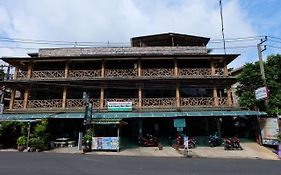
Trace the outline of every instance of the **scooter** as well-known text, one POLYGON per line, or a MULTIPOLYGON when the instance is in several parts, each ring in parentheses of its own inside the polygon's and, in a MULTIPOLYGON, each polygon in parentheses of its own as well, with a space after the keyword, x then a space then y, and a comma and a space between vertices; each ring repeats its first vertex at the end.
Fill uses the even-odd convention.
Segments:
POLYGON ((234 138, 226 139, 225 137, 224 142, 224 149, 227 150, 232 150, 236 149, 243 150, 242 146, 240 144, 240 140, 236 137, 232 137, 234 138))
POLYGON ((221 140, 215 133, 214 135, 210 135, 209 138, 209 143, 210 147, 214 147, 222 145, 221 144, 221 140))
POLYGON ((158 138, 155 137, 151 135, 148 134, 144 137, 140 137, 140 145, 146 147, 157 147, 158 145, 158 138))

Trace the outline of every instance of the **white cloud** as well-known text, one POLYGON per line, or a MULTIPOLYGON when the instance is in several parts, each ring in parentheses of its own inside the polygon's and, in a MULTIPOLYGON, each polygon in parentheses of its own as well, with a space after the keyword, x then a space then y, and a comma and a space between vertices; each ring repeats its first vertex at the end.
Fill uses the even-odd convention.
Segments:
MULTIPOLYGON (((131 37, 135 36, 166 32, 175 32, 202 36, 214 38, 221 38, 221 27, 218 1, 202 0, 180 0, 176 1, 170 0, 144 0, 140 1, 136 0, 81 0, 77 1, 73 0, 24 0, 18 1, 14 0, 10 0, 0 4, 0 23, 1 27, 0 32, 0 37, 22 38, 54 40, 108 42, 106 41, 121 42, 129 42, 131 37)), ((224 2, 224 10, 223 8, 225 27, 225 34, 227 38, 246 36, 255 36, 256 32, 247 21, 247 13, 240 8, 238 0, 230 0, 224 2)), ((5 52, 0 48, 0 55, 13 54, 9 56, 14 56, 15 53, 5 52)), ((35 47, 34 45, 21 44, 20 47, 35 47)), ((43 47, 42 45, 36 45, 36 47, 43 47)), ((1 46, 4 43, 0 42, 1 46)), ((26 50, 16 52, 21 52, 26 50)))

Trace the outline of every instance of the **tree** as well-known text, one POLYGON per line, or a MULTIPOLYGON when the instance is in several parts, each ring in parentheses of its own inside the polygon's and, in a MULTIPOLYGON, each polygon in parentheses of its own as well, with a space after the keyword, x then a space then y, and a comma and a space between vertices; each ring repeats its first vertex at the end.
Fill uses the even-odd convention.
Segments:
POLYGON ((274 115, 281 114, 281 55, 277 54, 278 55, 272 55, 268 56, 267 60, 264 66, 265 68, 265 73, 267 84, 269 91, 269 100, 268 107, 269 108, 265 109, 264 100, 257 101, 254 94, 256 89, 264 86, 261 76, 260 70, 258 62, 245 64, 243 69, 241 73, 238 77, 238 81, 240 85, 237 88, 237 95, 239 96, 240 106, 244 108, 254 110, 255 108, 259 108, 259 110, 265 110, 270 115, 274 115))

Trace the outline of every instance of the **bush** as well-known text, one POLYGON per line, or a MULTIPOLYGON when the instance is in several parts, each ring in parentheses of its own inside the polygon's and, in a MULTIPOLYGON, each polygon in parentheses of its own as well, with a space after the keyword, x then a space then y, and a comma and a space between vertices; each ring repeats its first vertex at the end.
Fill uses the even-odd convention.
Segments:
POLYGON ((87 147, 91 147, 90 146, 92 142, 92 130, 90 129, 88 129, 83 137, 82 141, 84 146, 85 144, 87 147))
POLYGON ((17 140, 17 145, 20 146, 25 146, 27 143, 27 137, 25 136, 20 136, 17 140))

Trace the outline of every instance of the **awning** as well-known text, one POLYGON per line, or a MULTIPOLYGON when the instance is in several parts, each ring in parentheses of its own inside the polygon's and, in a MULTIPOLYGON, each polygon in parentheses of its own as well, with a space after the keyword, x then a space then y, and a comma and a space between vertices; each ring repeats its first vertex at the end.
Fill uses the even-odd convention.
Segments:
MULTIPOLYGON (((134 118, 141 118, 162 117, 166 118, 171 117, 187 117, 189 116, 194 117, 198 116, 199 117, 216 116, 220 117, 227 116, 238 116, 242 117, 249 116, 257 116, 266 115, 266 113, 265 112, 253 111, 191 111, 189 112, 138 112, 140 113, 134 112, 118 112, 98 113, 94 113, 92 117, 94 119, 113 119, 134 118)), ((68 119, 83 119, 84 117, 84 113, 79 112, 81 113, 49 113, 27 114, 1 114, 0 117, 0 121, 7 120, 25 120, 40 119, 47 118, 68 119)))
POLYGON ((79 118, 84 118, 84 113, 42 113, 32 114, 28 113, 30 114, 0 114, 0 121, 13 120, 33 120, 37 119, 54 118, 65 119, 74 118, 72 119, 79 118))
POLYGON ((118 112, 112 113, 114 112, 106 113, 97 113, 93 114, 93 118, 99 119, 110 118, 141 118, 160 117, 180 117, 189 116, 193 117, 196 116, 200 117, 215 116, 220 116, 218 117, 226 116, 242 116, 240 117, 247 116, 255 116, 266 115, 266 113, 265 112, 253 111, 195 111, 197 112, 194 111, 190 112, 145 112, 141 113, 125 112, 118 112))

